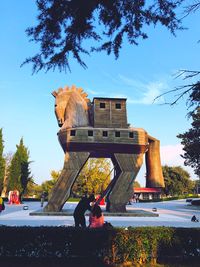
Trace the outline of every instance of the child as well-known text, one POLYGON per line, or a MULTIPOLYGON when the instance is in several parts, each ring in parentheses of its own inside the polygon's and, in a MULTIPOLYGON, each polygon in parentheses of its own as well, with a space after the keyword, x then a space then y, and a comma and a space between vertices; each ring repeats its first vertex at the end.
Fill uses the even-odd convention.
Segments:
POLYGON ((102 211, 99 205, 94 205, 94 206, 89 217, 89 227, 92 228, 96 228, 103 227, 104 223, 104 217, 102 213, 102 211))

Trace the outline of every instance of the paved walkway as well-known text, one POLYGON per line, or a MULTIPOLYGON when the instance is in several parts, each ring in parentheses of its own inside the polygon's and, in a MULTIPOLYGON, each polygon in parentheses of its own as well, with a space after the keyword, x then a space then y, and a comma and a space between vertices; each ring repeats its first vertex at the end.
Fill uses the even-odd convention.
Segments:
MULTIPOLYGON (((127 210, 142 210, 152 212, 152 208, 157 208, 158 217, 122 217, 124 216, 116 217, 106 216, 105 220, 110 222, 113 226, 122 227, 126 227, 131 226, 135 227, 142 226, 160 226, 183 227, 200 227, 200 222, 195 223, 191 222, 191 218, 194 214, 200 220, 200 207, 194 207, 189 204, 184 200, 177 200, 175 201, 162 202, 148 203, 136 203, 127 206, 127 210)), ((18 205, 9 205, 5 204, 6 208, 0 215, 0 225, 17 226, 73 226, 74 224, 73 216, 30 216, 29 213, 40 210, 40 202, 25 202, 24 204, 18 205), (24 210, 23 208, 26 204, 28 206, 28 210, 24 210)), ((73 210, 78 203, 69 202, 65 204, 64 209, 69 210, 73 210)), ((86 216, 87 221, 88 223, 88 216, 86 216)))

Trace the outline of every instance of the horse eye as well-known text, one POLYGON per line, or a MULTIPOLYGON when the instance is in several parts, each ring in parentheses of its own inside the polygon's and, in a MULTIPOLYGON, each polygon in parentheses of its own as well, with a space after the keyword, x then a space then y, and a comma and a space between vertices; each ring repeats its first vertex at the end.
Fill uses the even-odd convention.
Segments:
POLYGON ((57 107, 57 104, 55 104, 55 107, 57 107))

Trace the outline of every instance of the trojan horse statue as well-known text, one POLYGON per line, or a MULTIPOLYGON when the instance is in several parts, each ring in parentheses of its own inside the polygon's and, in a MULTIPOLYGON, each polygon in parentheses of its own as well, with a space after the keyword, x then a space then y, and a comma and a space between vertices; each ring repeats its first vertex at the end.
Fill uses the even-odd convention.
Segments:
POLYGON ((73 86, 71 88, 67 87, 58 89, 52 93, 55 98, 55 112, 60 129, 58 133, 58 137, 60 144, 64 150, 65 156, 63 169, 51 193, 48 203, 44 209, 45 212, 61 211, 63 206, 69 197, 73 185, 76 179, 87 160, 91 157, 97 157, 110 158, 115 166, 115 171, 114 176, 104 194, 107 195, 107 203, 106 210, 112 212, 125 212, 127 203, 132 196, 133 192, 133 183, 138 173, 143 162, 143 156, 146 155, 146 186, 164 188, 164 182, 160 159, 160 142, 156 139, 148 134, 144 129, 132 127, 127 123, 126 104, 126 99, 122 98, 94 98, 92 103, 87 97, 87 94, 80 88, 73 86))

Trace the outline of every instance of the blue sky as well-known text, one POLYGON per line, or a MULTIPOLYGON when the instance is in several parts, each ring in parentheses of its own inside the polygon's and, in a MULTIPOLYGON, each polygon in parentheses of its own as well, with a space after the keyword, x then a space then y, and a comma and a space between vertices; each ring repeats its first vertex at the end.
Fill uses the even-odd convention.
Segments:
MULTIPOLYGON (((161 26, 148 28, 149 39, 139 42, 139 46, 131 46, 125 43, 122 48, 119 59, 115 61, 114 56, 108 56, 104 53, 93 54, 89 57, 84 57, 88 66, 86 70, 80 67, 75 61, 71 61, 71 73, 64 73, 50 71, 46 73, 42 71, 37 74, 32 75, 32 65, 26 65, 20 69, 20 64, 28 57, 37 52, 37 45, 29 41, 25 33, 26 28, 35 24, 37 11, 34 1, 20 0, 0 1, 0 8, 1 12, 0 23, 1 40, 0 45, 0 90, 1 94, 0 117, 0 126, 3 130, 5 153, 14 152, 22 136, 25 144, 29 149, 32 162, 31 168, 35 181, 39 183, 50 178, 50 170, 60 170, 63 165, 64 155, 58 142, 57 137, 58 126, 54 113, 54 99, 50 92, 60 87, 75 85, 82 88, 88 93, 91 100, 95 97, 127 97, 128 120, 133 126, 144 128, 151 135, 160 140, 161 144, 161 160, 163 165, 168 164, 172 166, 179 165, 183 166, 183 161, 180 156, 181 150, 180 140, 176 138, 177 134, 186 131, 190 126, 190 121, 186 119, 187 110, 185 106, 185 99, 181 100, 178 105, 172 107, 151 102, 156 96, 183 83, 182 79, 175 79, 174 75, 181 69, 199 70, 198 58, 200 47, 198 41, 200 37, 200 29, 198 25, 198 13, 185 18, 183 25, 189 29, 177 32, 176 38, 161 26)), ((144 175, 145 170, 143 166, 137 180, 142 184, 145 184, 144 175)), ((191 174, 195 178, 191 168, 186 168, 191 174)))

